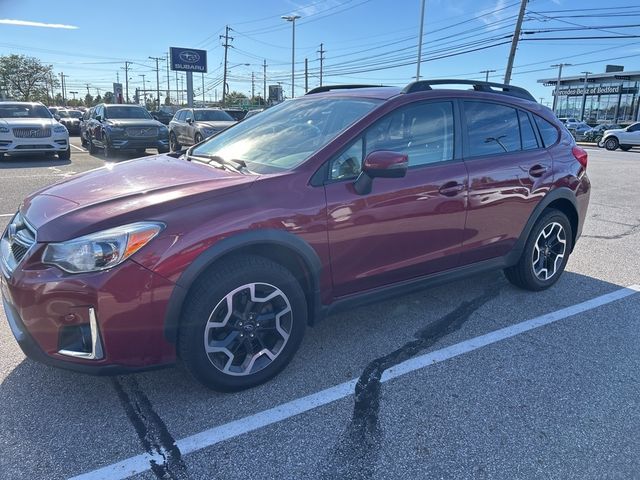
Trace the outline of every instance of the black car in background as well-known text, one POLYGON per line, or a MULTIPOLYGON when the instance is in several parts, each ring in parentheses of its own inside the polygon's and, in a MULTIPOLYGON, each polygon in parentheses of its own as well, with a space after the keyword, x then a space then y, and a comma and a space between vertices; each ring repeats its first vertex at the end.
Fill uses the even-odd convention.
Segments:
POLYGON ((230 115, 234 120, 239 121, 243 120, 246 114, 247 114, 247 110, 240 109, 234 108, 228 108, 223 110, 230 115))
POLYGON ((81 134, 81 125, 80 125, 83 114, 80 110, 68 110, 62 109, 57 112, 57 118, 59 122, 66 127, 70 134, 81 134))
POLYGON ((161 106, 159 110, 150 112, 152 117, 156 120, 160 122, 165 125, 169 124, 179 107, 175 106, 165 105, 166 106, 161 106))
POLYGON ((98 149, 102 149, 104 157, 112 157, 116 152, 126 150, 133 150, 142 155, 147 148, 157 149, 158 153, 167 153, 169 149, 168 128, 158 121, 153 119, 146 109, 138 105, 112 104, 100 104, 95 106, 88 122, 87 131, 87 142, 90 153, 96 153, 98 149))

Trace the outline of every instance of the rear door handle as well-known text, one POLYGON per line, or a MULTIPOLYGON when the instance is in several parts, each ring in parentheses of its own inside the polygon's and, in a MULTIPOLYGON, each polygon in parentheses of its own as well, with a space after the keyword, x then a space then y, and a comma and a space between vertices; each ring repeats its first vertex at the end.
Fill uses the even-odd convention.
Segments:
POLYGON ((540 177, 544 175, 547 171, 549 169, 545 166, 541 165, 537 164, 539 165, 535 165, 529 169, 529 175, 532 177, 540 177))
POLYGON ((439 188, 439 193, 445 196, 455 196, 466 188, 464 185, 454 181, 451 181, 446 183, 439 188))

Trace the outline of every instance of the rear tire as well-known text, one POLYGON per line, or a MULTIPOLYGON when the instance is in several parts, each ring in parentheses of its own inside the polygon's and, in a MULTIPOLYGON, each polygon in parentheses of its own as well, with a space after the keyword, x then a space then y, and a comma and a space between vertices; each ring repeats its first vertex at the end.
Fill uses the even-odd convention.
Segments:
POLYGON ((611 151, 615 151, 619 146, 619 142, 617 138, 615 137, 610 137, 604 140, 604 146, 606 150, 611 151))
POLYGON ((571 225, 566 215, 560 211, 553 209, 549 209, 544 212, 534 225, 526 242, 520 259, 517 264, 504 270, 505 275, 510 282, 520 288, 533 291, 539 291, 551 287, 559 278, 564 270, 572 248, 573 233, 571 225))
POLYGON ((291 272, 279 264, 260 256, 244 255, 223 260, 210 269, 193 285, 187 298, 179 329, 178 344, 178 353, 187 368, 195 378, 208 387, 220 391, 236 391, 252 387, 265 382, 280 372, 292 359, 302 340, 307 322, 307 304, 303 290, 291 272))

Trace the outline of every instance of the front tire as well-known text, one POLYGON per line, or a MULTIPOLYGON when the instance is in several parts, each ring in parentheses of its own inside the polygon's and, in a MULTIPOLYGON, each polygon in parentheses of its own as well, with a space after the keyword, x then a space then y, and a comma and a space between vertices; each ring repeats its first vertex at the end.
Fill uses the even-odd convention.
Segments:
POLYGON ((526 290, 539 291, 551 287, 559 278, 564 270, 572 248, 572 227, 566 215, 560 211, 553 209, 549 209, 536 221, 527 240, 521 257, 517 264, 504 270, 505 275, 510 282, 516 286, 526 290))
POLYGON ((258 385, 277 375, 292 359, 302 340, 307 321, 307 304, 303 290, 291 272, 278 263, 259 256, 244 255, 222 260, 202 276, 191 289, 181 321, 178 340, 178 353, 183 362, 194 377, 208 387, 220 391, 237 391, 258 385))
POLYGON ((90 154, 91 155, 95 155, 97 152, 97 150, 93 142, 93 141, 92 137, 89 137, 88 142, 88 150, 90 154))
POLYGON ((619 146, 619 142, 617 138, 615 137, 610 137, 605 140, 604 141, 604 146, 606 150, 611 151, 615 151, 618 147, 619 146))
POLYGON ((195 144, 196 144, 200 143, 203 139, 202 135, 200 133, 196 133, 194 137, 194 140, 195 144))
POLYGON ((175 152, 176 151, 180 150, 182 146, 180 144, 177 140, 177 138, 174 132, 171 132, 169 137, 170 149, 170 150, 175 152))
POLYGON ((58 153, 58 156, 59 160, 70 160, 71 152, 71 148, 69 147, 68 146, 67 150, 58 153))

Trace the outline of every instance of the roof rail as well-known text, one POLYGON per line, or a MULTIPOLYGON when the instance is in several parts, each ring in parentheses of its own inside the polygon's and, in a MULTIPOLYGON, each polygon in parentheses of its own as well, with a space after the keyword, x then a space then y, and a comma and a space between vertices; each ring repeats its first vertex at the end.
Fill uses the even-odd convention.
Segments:
POLYGON ((401 93, 411 93, 432 90, 432 85, 471 85, 475 91, 478 91, 502 94, 520 98, 535 102, 537 100, 526 89, 510 85, 490 82, 468 80, 450 79, 437 79, 435 80, 423 80, 414 82, 409 84, 403 89, 401 93))
POLYGON ((334 90, 345 89, 372 88, 384 86, 382 85, 354 84, 346 84, 344 85, 321 86, 312 89, 307 92, 306 95, 321 93, 330 91, 334 90))

